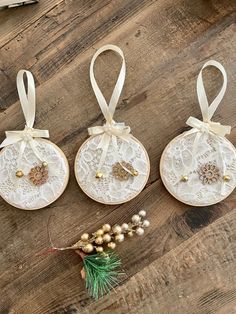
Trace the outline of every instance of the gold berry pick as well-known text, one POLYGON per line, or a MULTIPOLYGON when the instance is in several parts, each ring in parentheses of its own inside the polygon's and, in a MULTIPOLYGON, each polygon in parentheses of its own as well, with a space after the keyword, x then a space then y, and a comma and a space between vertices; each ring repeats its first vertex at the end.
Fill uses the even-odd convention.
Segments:
POLYGON ((119 256, 114 251, 117 245, 122 242, 128 237, 132 237, 134 235, 142 236, 145 232, 145 228, 149 227, 150 223, 146 218, 146 211, 142 210, 137 214, 133 215, 130 222, 119 225, 117 224, 113 226, 107 223, 105 224, 99 229, 93 233, 83 233, 78 241, 76 241, 72 246, 58 248, 53 245, 49 236, 52 247, 46 252, 53 252, 69 250, 73 250, 80 256, 83 261, 83 267, 81 271, 81 275, 85 282, 90 295, 96 299, 109 292, 111 288, 118 284, 119 280, 118 279, 119 274, 121 274, 120 270, 121 262, 119 256))

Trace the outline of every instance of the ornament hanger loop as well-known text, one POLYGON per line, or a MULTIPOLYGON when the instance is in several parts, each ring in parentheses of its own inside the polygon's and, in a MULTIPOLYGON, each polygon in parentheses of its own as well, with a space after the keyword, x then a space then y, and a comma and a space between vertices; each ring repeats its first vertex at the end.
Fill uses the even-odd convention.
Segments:
POLYGON ((205 122, 209 122, 213 116, 221 101, 222 100, 226 90, 227 84, 227 75, 223 65, 218 62, 213 60, 210 60, 204 64, 198 76, 197 81, 197 93, 198 99, 202 114, 203 120, 205 122), (204 68, 208 67, 209 66, 213 66, 217 68, 220 71, 223 76, 223 84, 219 93, 215 98, 210 105, 209 105, 204 86, 203 81, 202 73, 204 68))
POLYGON ((16 80, 18 93, 22 108, 26 122, 27 127, 32 128, 34 124, 35 118, 36 105, 35 86, 34 79, 32 73, 26 70, 20 70, 17 75, 17 79, 16 80), (24 74, 26 74, 28 87, 26 93, 26 88, 24 82, 24 74))
POLYGON ((125 79, 126 71, 126 67, 125 62, 124 55, 121 49, 118 47, 114 45, 109 44, 102 47, 95 53, 91 61, 90 68, 90 78, 91 84, 98 102, 102 112, 106 120, 109 124, 113 124, 113 116, 120 96, 122 91, 125 79), (122 64, 118 78, 116 83, 108 106, 106 100, 97 84, 94 74, 94 64, 98 56, 102 53, 107 50, 111 50, 117 53, 121 56, 122 60, 122 64))
POLYGON ((203 121, 191 116, 187 121, 186 124, 192 127, 193 131, 197 131, 211 133, 221 136, 225 136, 226 134, 230 134, 231 130, 231 126, 224 126, 217 122, 212 122, 211 120, 221 101, 225 93, 227 85, 227 77, 226 72, 222 64, 214 60, 210 60, 204 64, 198 76, 197 81, 197 94, 200 107, 203 119, 203 121), (202 73, 203 69, 209 66, 213 66, 217 68, 221 72, 223 76, 223 84, 219 93, 215 98, 210 105, 209 105, 204 86, 203 82, 202 73))
POLYGON ((40 137, 49 138, 49 130, 44 130, 34 129, 33 127, 35 119, 36 103, 35 90, 35 86, 34 79, 32 73, 26 70, 20 70, 17 75, 16 81, 17 85, 18 93, 22 108, 26 123, 24 130, 10 131, 6 131, 6 139, 1 143, 0 148, 19 142, 21 142, 17 163, 17 169, 20 170, 21 163, 25 149, 28 143, 36 156, 39 160, 43 162, 41 155, 37 148, 34 138, 42 138, 40 137), (28 86, 27 93, 24 82, 24 74, 26 74, 28 86))
POLYGON ((113 116, 122 91, 125 79, 126 69, 124 55, 121 49, 114 45, 109 44, 102 47, 95 53, 91 61, 90 68, 90 78, 91 84, 100 107, 103 114, 107 122, 102 126, 97 126, 88 128, 89 135, 102 135, 100 142, 97 147, 102 149, 102 154, 98 165, 97 172, 98 176, 105 161, 107 154, 110 142, 112 142, 114 148, 114 152, 118 161, 119 159, 117 137, 129 142, 130 136, 130 127, 125 125, 124 123, 117 123, 113 120, 113 116), (98 56, 103 52, 109 50, 111 50, 117 53, 121 56, 122 60, 122 64, 118 78, 116 83, 108 106, 106 100, 97 84, 94 74, 94 64, 98 56))

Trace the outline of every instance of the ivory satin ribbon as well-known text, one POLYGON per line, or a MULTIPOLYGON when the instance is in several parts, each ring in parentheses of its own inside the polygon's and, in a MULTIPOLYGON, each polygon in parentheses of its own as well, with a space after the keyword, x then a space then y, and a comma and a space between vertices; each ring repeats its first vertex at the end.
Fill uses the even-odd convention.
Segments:
POLYGON ((101 139, 97 147, 102 149, 102 153, 97 170, 98 173, 100 171, 105 161, 107 154, 110 142, 112 142, 114 148, 114 152, 117 159, 119 159, 118 152, 117 137, 127 141, 131 138, 130 127, 125 125, 124 123, 118 123, 113 120, 113 116, 120 96, 121 94, 125 79, 126 69, 124 55, 121 49, 114 45, 105 45, 99 49, 94 55, 91 61, 90 68, 90 81, 99 105, 106 121, 106 123, 102 126, 97 126, 88 128, 89 135, 102 135, 101 139), (106 100, 98 86, 94 74, 94 64, 97 57, 102 53, 107 50, 111 50, 117 53, 121 56, 122 60, 122 64, 119 75, 112 94, 109 104, 107 104, 106 100))
POLYGON ((26 123, 24 130, 14 131, 5 131, 6 139, 1 143, 0 148, 19 142, 21 142, 17 162, 17 170, 22 170, 20 169, 22 158, 28 142, 32 150, 38 159, 42 162, 44 161, 41 156, 37 148, 37 144, 34 138, 49 138, 49 130, 44 130, 34 129, 33 127, 35 119, 36 104, 35 89, 35 85, 33 76, 31 72, 24 70, 20 70, 17 75, 17 79, 16 80, 18 93, 21 105, 25 119, 26 123), (24 74, 26 74, 27 80, 28 85, 27 92, 24 84, 24 74))
POLYGON ((217 122, 212 122, 211 120, 223 97, 225 93, 227 85, 227 77, 226 72, 223 66, 219 62, 211 60, 204 64, 198 76, 197 81, 197 94, 200 107, 203 119, 203 121, 200 120, 191 116, 187 120, 186 124, 192 127, 191 133, 196 132, 210 132, 217 135, 221 136, 225 136, 226 134, 230 134, 231 130, 231 126, 224 126, 217 122), (223 76, 223 84, 221 90, 217 96, 209 106, 203 82, 202 73, 203 69, 208 66, 213 66, 220 70, 223 76))
MULTIPOLYGON (((222 125, 218 122, 211 121, 211 120, 223 97, 225 93, 227 85, 227 77, 226 72, 223 66, 219 62, 211 60, 204 64, 198 76, 197 81, 197 94, 200 107, 203 119, 203 121, 191 116, 187 120, 186 124, 193 128, 184 133, 184 137, 190 134, 197 133, 193 143, 193 150, 192 154, 194 155, 195 153, 202 135, 202 134, 206 133, 210 133, 217 141, 219 146, 219 137, 223 137, 231 132, 231 127, 222 125), (213 66, 217 68, 221 72, 223 76, 223 84, 221 89, 219 93, 209 106, 203 82, 202 73, 203 69, 209 66, 213 66)), ((222 157, 221 151, 219 149, 219 155, 221 159, 222 164, 223 172, 225 171, 225 164, 222 157)))

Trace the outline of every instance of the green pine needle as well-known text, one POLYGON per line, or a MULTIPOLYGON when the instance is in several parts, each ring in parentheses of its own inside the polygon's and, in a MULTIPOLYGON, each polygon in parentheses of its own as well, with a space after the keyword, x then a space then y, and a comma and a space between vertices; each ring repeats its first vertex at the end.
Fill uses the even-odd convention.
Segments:
POLYGON ((119 270, 121 263, 119 256, 113 251, 109 251, 105 253, 89 255, 85 256, 83 261, 84 263, 84 267, 86 275, 85 279, 86 283, 86 287, 89 293, 93 298, 97 299, 107 293, 115 286, 119 283, 118 277, 121 273, 119 270))

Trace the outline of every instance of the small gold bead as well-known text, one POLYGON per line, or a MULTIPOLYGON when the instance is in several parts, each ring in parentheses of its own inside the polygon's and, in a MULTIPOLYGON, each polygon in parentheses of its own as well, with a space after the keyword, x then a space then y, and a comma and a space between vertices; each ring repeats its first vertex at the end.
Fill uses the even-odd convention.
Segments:
POLYGON ((98 246, 97 248, 96 246, 96 250, 98 253, 102 253, 103 251, 103 247, 98 246))
POLYGON ((99 179, 103 177, 103 173, 99 171, 97 172, 96 173, 95 178, 99 179))
POLYGON ((93 245, 89 243, 90 244, 86 244, 82 249, 85 253, 91 253, 94 249, 93 245))
POLYGON ((187 175, 182 175, 181 178, 182 183, 183 182, 187 182, 189 178, 188 177, 187 175))
POLYGON ((115 249, 116 245, 116 243, 112 242, 110 242, 110 244, 109 242, 107 246, 111 249, 115 249))
POLYGON ((133 176, 138 176, 138 174, 139 174, 137 170, 134 170, 132 173, 133 176))
POLYGON ((89 238, 89 234, 87 233, 85 233, 81 235, 81 240, 83 241, 87 241, 89 238))
POLYGON ((104 224, 102 228, 104 232, 109 232, 111 230, 111 226, 108 224, 104 224))
POLYGON ((103 241, 107 243, 111 241, 111 236, 109 234, 105 234, 103 237, 103 241))
POLYGON ((16 172, 16 176, 19 178, 23 177, 24 175, 23 171, 19 170, 17 171, 16 172))
POLYGON ((99 236, 95 239, 95 243, 100 245, 101 244, 103 243, 103 238, 100 236, 99 236))
POLYGON ((102 236, 104 233, 105 232, 101 229, 100 229, 96 231, 96 236, 102 236))
POLYGON ((45 161, 43 161, 42 164, 43 167, 47 167, 48 165, 49 164, 45 161))
POLYGON ((229 182, 231 179, 232 178, 228 175, 224 175, 223 178, 223 179, 225 182, 229 182))

